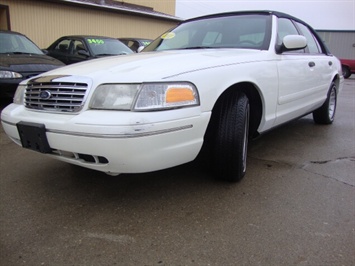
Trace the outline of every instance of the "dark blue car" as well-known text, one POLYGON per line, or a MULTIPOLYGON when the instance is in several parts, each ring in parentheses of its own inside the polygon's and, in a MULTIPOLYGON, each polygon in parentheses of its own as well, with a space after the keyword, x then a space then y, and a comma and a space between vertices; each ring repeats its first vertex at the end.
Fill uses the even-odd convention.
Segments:
POLYGON ((44 54, 37 45, 36 45, 24 35, 20 33, 11 31, 0 31, 0 92, 1 98, 13 97, 13 96, 18 85, 22 80, 35 76, 47 71, 63 66, 63 63, 55 59, 44 54))

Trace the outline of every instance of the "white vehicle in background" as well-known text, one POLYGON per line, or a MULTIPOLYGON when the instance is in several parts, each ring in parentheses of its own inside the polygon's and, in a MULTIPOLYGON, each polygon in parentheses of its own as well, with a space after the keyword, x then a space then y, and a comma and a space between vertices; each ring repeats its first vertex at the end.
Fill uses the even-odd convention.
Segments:
POLYGON ((6 134, 17 144, 60 160, 111 174, 148 172, 175 166, 194 160, 204 144, 208 147, 212 158, 212 166, 217 178, 230 181, 238 181, 245 175, 246 169, 248 139, 284 123, 311 113, 316 123, 331 124, 334 119, 338 94, 342 87, 343 79, 341 65, 338 59, 331 54, 310 26, 298 19, 286 14, 270 11, 252 11, 218 14, 187 20, 164 34, 144 49, 143 53, 104 58, 60 68, 25 81, 19 85, 13 103, 2 111, 1 120, 6 134))

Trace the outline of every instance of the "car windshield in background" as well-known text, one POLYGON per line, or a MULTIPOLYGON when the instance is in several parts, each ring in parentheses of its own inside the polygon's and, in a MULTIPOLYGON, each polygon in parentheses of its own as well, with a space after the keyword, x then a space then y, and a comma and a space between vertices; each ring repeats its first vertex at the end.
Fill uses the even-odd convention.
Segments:
POLYGON ((141 40, 141 43, 145 46, 147 46, 153 41, 149 40, 141 40))
POLYGON ((0 33, 0 54, 39 54, 43 55, 43 53, 37 46, 24 36, 5 33, 0 33))
POLYGON ((86 40, 92 51, 94 56, 116 55, 121 54, 131 54, 132 52, 129 48, 119 41, 114 39, 109 39, 99 38, 101 39, 95 38, 87 38, 86 40))
POLYGON ((268 50, 271 34, 271 16, 267 15, 246 15, 240 16, 235 16, 213 17, 200 20, 193 20, 185 22, 168 32, 167 32, 150 44, 144 51, 160 51, 165 50, 188 49, 226 48, 239 48, 263 50, 268 50))

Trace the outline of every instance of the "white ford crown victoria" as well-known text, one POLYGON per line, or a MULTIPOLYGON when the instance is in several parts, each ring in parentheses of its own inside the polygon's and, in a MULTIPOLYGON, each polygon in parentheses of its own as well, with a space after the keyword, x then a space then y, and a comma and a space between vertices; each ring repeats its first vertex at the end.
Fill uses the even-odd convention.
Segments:
POLYGON ((111 174, 148 172, 166 168, 192 161, 199 153, 203 145, 207 146, 212 159, 212 166, 218 178, 231 181, 238 181, 245 175, 246 167, 248 139, 290 120, 312 113, 315 123, 331 124, 334 118, 338 94, 342 87, 343 77, 339 60, 330 53, 312 28, 300 20, 286 14, 269 11, 255 11, 218 14, 187 20, 155 40, 139 54, 98 59, 61 68, 22 82, 18 87, 13 103, 4 109, 1 115, 1 121, 6 134, 17 144, 60 160, 111 174))

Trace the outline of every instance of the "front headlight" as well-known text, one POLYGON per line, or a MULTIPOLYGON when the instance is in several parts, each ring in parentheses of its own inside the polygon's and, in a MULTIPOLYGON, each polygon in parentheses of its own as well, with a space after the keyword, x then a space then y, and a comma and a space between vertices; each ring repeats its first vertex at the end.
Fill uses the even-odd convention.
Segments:
POLYGON ((90 108, 95 109, 118 110, 130 110, 134 99, 140 86, 139 84, 105 84, 97 87, 93 95, 92 99, 90 103, 90 108))
POLYGON ((151 83, 143 84, 135 104, 134 110, 139 111, 170 109, 182 107, 193 106, 199 105, 199 98, 198 93, 196 88, 193 84, 186 82, 180 83, 151 83))
POLYGON ((22 105, 24 102, 24 98, 25 90, 27 86, 28 85, 23 84, 19 84, 16 91, 13 99, 13 103, 22 105))
POLYGON ((169 109, 199 105, 199 98, 197 90, 193 84, 186 82, 182 82, 180 83, 154 83, 132 84, 106 84, 98 86, 93 94, 90 104, 90 108, 94 109, 117 110, 147 111, 169 109))
POLYGON ((9 71, 0 70, 0 78, 5 79, 21 78, 23 77, 20 73, 9 71))

